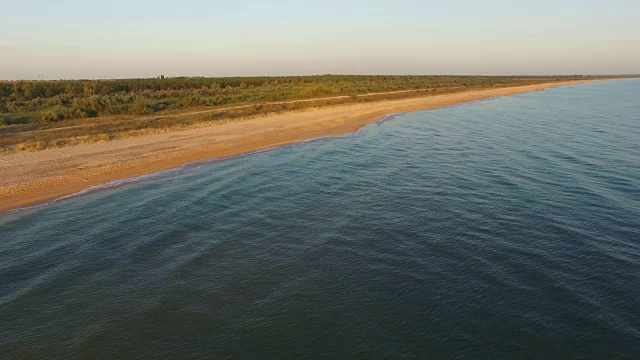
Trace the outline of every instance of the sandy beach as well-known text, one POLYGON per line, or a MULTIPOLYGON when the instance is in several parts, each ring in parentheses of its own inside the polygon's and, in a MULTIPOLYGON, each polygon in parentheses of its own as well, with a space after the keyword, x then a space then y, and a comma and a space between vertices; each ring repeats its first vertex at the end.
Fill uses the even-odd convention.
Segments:
POLYGON ((206 124, 194 126, 187 129, 104 142, 92 143, 34 152, 23 152, 0 155, 0 212, 47 202, 95 186, 122 179, 135 177, 181 166, 189 162, 228 157, 272 147, 299 142, 319 137, 338 135, 355 131, 382 118, 388 114, 432 109, 501 96, 506 96, 560 86, 580 84, 587 81, 572 81, 503 88, 478 90, 444 95, 308 109, 219 124, 206 124))

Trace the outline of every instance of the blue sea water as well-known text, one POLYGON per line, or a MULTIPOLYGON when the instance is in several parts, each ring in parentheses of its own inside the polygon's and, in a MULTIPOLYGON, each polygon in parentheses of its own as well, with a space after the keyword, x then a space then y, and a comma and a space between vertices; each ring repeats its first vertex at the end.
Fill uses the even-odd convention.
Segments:
POLYGON ((0 358, 366 358, 640 358, 640 80, 627 80, 570 86, 471 103, 437 110, 397 115, 365 128, 356 135, 324 139, 182 168, 159 176, 0 216, 0 358))

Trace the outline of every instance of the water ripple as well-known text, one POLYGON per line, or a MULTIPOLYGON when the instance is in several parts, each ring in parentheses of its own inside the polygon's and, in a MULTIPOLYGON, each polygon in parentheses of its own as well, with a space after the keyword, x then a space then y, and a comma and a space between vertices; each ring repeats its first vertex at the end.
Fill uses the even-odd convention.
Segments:
POLYGON ((640 287, 640 132, 639 81, 622 81, 561 88, 424 112, 395 114, 357 132, 339 137, 325 138, 218 161, 198 163, 150 176, 113 183, 47 205, 0 215, 0 352, 3 358, 105 358, 124 357, 288 358, 415 357, 452 358, 635 358, 640 351, 640 287))

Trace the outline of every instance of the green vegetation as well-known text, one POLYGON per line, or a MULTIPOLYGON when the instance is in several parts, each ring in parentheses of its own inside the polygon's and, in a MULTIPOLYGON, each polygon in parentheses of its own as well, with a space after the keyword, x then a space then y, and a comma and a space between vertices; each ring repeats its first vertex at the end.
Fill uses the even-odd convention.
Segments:
POLYGON ((578 77, 476 77, 454 76, 327 76, 228 78, 184 78, 103 80, 34 81, 0 82, 0 151, 32 150, 81 142, 105 140, 137 134, 144 130, 182 126, 198 122, 236 118, 307 107, 415 96, 461 91, 466 89, 530 84, 574 79, 578 77), (209 113, 186 116, 167 116, 182 113, 187 107, 190 111, 213 110, 209 113), (416 89, 416 91, 363 97, 358 95, 416 89), (311 102, 296 103, 292 100, 319 99, 311 102), (339 99, 320 99, 336 96, 345 96, 339 99))

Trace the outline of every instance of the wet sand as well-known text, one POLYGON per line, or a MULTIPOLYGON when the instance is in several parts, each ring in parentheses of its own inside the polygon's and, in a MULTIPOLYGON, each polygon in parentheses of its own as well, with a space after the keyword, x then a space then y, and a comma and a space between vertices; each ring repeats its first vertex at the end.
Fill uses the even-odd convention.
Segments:
POLYGON ((178 167, 190 162, 227 157, 326 136, 332 136, 353 132, 366 125, 376 122, 388 114, 433 109, 500 96, 506 96, 560 86, 580 84, 589 81, 571 81, 503 88, 476 90, 443 95, 306 109, 299 111, 271 115, 221 124, 205 124, 193 126, 184 130, 167 132, 104 142, 93 143, 39 151, 4 154, 0 155, 0 212, 47 202, 95 186, 122 179, 130 178, 178 167))

